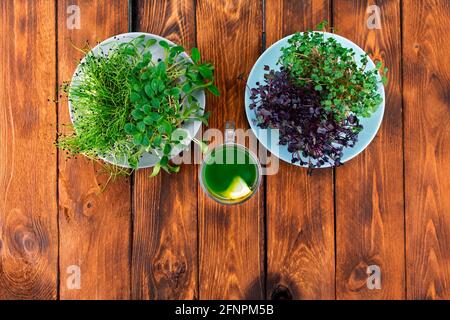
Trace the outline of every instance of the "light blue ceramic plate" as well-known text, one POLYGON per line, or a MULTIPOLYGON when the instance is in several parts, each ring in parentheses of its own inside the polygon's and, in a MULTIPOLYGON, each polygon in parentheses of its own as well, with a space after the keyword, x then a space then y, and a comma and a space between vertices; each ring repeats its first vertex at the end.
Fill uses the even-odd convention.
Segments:
MULTIPOLYGON (((264 66, 267 65, 272 69, 279 70, 280 66, 277 63, 281 55, 281 48, 288 46, 288 39, 292 37, 291 35, 280 40, 267 49, 259 58, 252 69, 247 82, 247 88, 245 96, 245 105, 247 118, 254 133, 262 145, 273 154, 286 162, 291 163, 292 154, 288 152, 287 146, 273 145, 270 140, 270 134, 267 130, 259 128, 256 123, 256 116, 254 110, 250 110, 249 106, 251 102, 249 88, 255 88, 257 82, 264 83, 264 66)), ((378 92, 381 96, 383 100, 376 112, 372 114, 370 118, 361 118, 360 122, 363 128, 358 137, 358 141, 354 147, 344 149, 343 155, 341 162, 347 162, 359 154, 369 145, 376 135, 382 122, 385 106, 385 94, 384 87, 379 76, 380 83, 378 87, 378 92)), ((355 50, 357 62, 361 66, 360 59, 367 54, 361 48, 351 41, 345 38, 335 34, 324 32, 324 38, 333 38, 343 46, 355 50)), ((371 70, 376 68, 374 63, 369 57, 369 61, 366 70, 371 70)), ((331 165, 327 163, 322 168, 330 167, 331 165)), ((300 166, 300 163, 294 164, 300 166)))
MULTIPOLYGON (((107 52, 116 43, 123 43, 128 42, 144 34, 145 40, 154 39, 158 41, 164 40, 170 45, 176 45, 168 39, 153 34, 147 33, 134 32, 116 35, 102 42, 92 49, 93 55, 98 55, 102 52, 107 52)), ((187 147, 192 139, 196 135, 202 124, 199 120, 187 121, 180 127, 186 131, 188 137, 182 146, 178 146, 173 149, 171 153, 171 158, 175 157, 187 147)), ((138 169, 142 168, 153 167, 161 159, 154 153, 144 153, 139 162, 138 169)), ((121 167, 129 167, 127 159, 122 159, 118 158, 113 155, 106 155, 101 158, 105 161, 121 167)), ((160 58, 164 58, 164 50, 159 45, 155 45, 148 49, 150 50, 155 61, 160 58)), ((204 90, 199 90, 193 94, 197 99, 203 111, 205 108, 205 94, 204 90)), ((79 64, 72 78, 72 85, 76 85, 76 83, 83 80, 83 74, 81 71, 79 64)), ((72 123, 74 123, 75 119, 71 102, 69 100, 69 110, 72 123)), ((184 51, 180 56, 191 61, 191 58, 184 51)), ((84 62, 85 58, 80 63, 84 62)))

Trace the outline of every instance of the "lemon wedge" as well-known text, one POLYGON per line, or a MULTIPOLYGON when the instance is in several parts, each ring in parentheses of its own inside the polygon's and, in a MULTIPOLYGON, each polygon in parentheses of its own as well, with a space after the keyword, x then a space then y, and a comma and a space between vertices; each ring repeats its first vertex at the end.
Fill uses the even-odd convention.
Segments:
POLYGON ((223 193, 224 196, 229 199, 233 199, 233 200, 242 198, 247 196, 252 192, 245 181, 240 177, 235 177, 232 181, 229 187, 223 193))

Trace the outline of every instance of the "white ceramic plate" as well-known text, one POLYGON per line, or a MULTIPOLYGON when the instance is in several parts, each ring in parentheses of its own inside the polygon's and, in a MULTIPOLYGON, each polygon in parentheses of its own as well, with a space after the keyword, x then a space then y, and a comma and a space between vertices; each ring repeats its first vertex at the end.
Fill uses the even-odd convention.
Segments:
MULTIPOLYGON (((93 54, 98 54, 102 50, 106 52, 113 46, 114 42, 122 43, 129 42, 133 39, 143 35, 145 36, 145 40, 156 39, 158 42, 162 40, 166 41, 170 45, 175 45, 174 43, 164 38, 157 35, 146 33, 139 33, 127 33, 114 36, 102 42, 92 49, 93 54)), ((187 140, 183 141, 183 147, 179 146, 173 149, 171 153, 171 158, 175 157, 187 147, 192 139, 197 133, 201 126, 201 121, 191 121, 186 123, 181 127, 188 132, 188 136, 187 140)), ((145 153, 141 158, 138 165, 138 168, 144 168, 151 167, 158 163, 159 159, 155 154, 145 153)), ((156 60, 163 57, 164 50, 157 44, 156 44, 149 48, 149 49, 152 54, 153 60, 156 60)), ((117 159, 111 156, 106 156, 101 159, 113 164, 124 167, 130 167, 125 160, 117 159)), ((202 90, 193 94, 198 101, 203 111, 205 108, 205 92, 202 90)), ((72 78, 72 82, 82 79, 83 75, 80 70, 80 66, 78 66, 72 78)), ((72 106, 69 100, 69 110, 72 123, 74 122, 74 116, 72 106)), ((179 56, 191 60, 189 56, 185 53, 183 53, 179 56)), ((85 60, 83 59, 80 63, 81 63, 85 60)))
MULTIPOLYGON (((383 100, 376 112, 373 113, 370 118, 360 118, 360 122, 364 129, 359 133, 357 143, 352 147, 345 148, 343 154, 341 161, 343 163, 349 161, 363 151, 375 137, 382 121, 385 107, 385 93, 383 84, 381 82, 381 77, 378 76, 380 82, 378 86, 378 92, 381 96, 383 100)), ((272 69, 279 70, 280 66, 277 63, 282 53, 280 48, 288 46, 288 39, 294 35, 290 35, 280 40, 267 49, 259 58, 251 70, 247 83, 247 88, 255 88, 257 82, 264 83, 264 66, 267 65, 272 69)), ((288 152, 287 146, 277 145, 275 146, 271 145, 269 129, 262 129, 257 126, 255 111, 248 108, 251 102, 249 89, 247 89, 245 96, 245 105, 247 118, 254 133, 262 145, 273 154, 286 162, 291 163, 292 154, 288 152)), ((361 48, 351 41, 341 36, 335 34, 324 32, 324 38, 333 38, 343 46, 354 50, 356 54, 355 56, 357 63, 361 66, 360 59, 367 54, 361 48)), ((377 68, 369 56, 369 61, 366 70, 371 70, 377 68)), ((327 163, 322 168, 330 167, 331 165, 327 163)), ((298 162, 294 165, 301 166, 298 162)))

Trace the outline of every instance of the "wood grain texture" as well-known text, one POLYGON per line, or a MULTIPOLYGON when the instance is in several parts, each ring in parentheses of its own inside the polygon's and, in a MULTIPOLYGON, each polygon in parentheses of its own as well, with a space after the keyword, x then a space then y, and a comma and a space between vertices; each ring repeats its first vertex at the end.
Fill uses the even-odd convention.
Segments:
POLYGON ((450 23, 450 2, 446 0, 242 0, 134 0, 133 30, 159 34, 189 49, 198 44, 203 57, 215 64, 220 97, 207 96, 207 110, 211 112, 210 127, 223 130, 226 121, 235 120, 238 128, 248 128, 244 112, 244 83, 236 78, 248 74, 262 50, 263 2, 266 7, 265 27, 267 47, 287 34, 312 28, 323 19, 333 21, 337 33, 354 41, 390 69, 385 115, 381 129, 372 144, 360 155, 335 171, 319 169, 310 178, 304 170, 281 162, 278 174, 267 178, 266 193, 262 186, 257 195, 244 205, 225 207, 210 200, 198 186, 197 166, 184 164, 179 174, 148 178, 149 170, 138 171, 131 179, 120 178, 100 193, 107 179, 96 166, 82 158, 68 159, 53 146, 57 125, 70 123, 66 102, 62 101, 57 110, 52 102, 57 84, 70 79, 81 55, 72 45, 83 46, 87 39, 92 44, 128 29, 128 0, 2 0, 0 8, 0 299, 245 299, 450 299, 450 128, 450 61, 447 53, 450 48, 447 27, 450 23), (382 290, 368 290, 366 267, 373 264, 381 266, 382 290), (368 30, 366 8, 374 3, 380 7, 382 30, 368 30), (69 30, 66 25, 68 5, 78 5, 81 10, 81 29, 69 30), (73 265, 81 266, 81 290, 67 288, 67 268, 73 265), (264 253, 264 234, 268 249, 264 253))
MULTIPOLYGON (((278 174, 267 177, 267 247, 268 271, 267 298, 278 299, 335 299, 334 221, 333 171, 329 169, 319 170, 309 177, 306 169, 296 167, 281 161, 278 174)), ((330 3, 326 0, 293 1, 289 0, 266 0, 266 24, 267 46, 288 35, 297 32, 315 28, 317 24, 324 20, 330 20, 330 3)))
MULTIPOLYGON (((60 272, 60 299, 128 299, 130 295, 130 231, 131 209, 130 183, 128 178, 121 178, 109 183, 105 191, 101 192, 108 178, 107 174, 100 172, 98 167, 82 157, 68 160, 63 152, 60 152, 59 170, 60 272), (67 274, 67 267, 77 265, 81 270, 81 290, 71 289, 66 284, 71 273, 67 274)), ((128 26, 128 4, 126 0, 103 1, 99 0, 58 1, 58 42, 59 78, 61 82, 70 80, 78 61, 82 56, 71 44, 81 47, 88 41, 92 45, 116 34, 127 32, 128 26), (78 5, 81 13, 81 29, 70 30, 65 26, 68 16, 67 9, 69 5, 78 5)), ((62 102, 59 111, 59 125, 70 123, 67 103, 62 102)))
POLYGON ((447 54, 450 49, 450 39, 448 35, 448 27, 450 23, 450 2, 445 0, 431 1, 403 1, 403 25, 404 35, 403 42, 405 130, 405 163, 406 206, 407 286, 408 299, 450 299, 450 162, 450 128, 448 124, 450 120, 450 61, 447 54))
POLYGON ((54 3, 50 1, 17 1, 7 0, 0 3, 0 161, 0 299, 55 299, 57 295, 57 264, 58 246, 56 184, 56 169, 57 161, 55 149, 53 145, 56 131, 56 113, 54 105, 46 100, 55 98, 56 77, 55 72, 56 65, 55 48, 55 16, 54 3))
MULTIPOLYGON (((264 209, 263 205, 264 191, 262 186, 258 193, 246 203, 238 206, 225 206, 217 204, 204 193, 199 190, 199 267, 200 299, 264 299, 264 259, 263 242, 264 238, 263 223, 264 209)), ((247 75, 260 53, 262 29, 262 2, 257 0, 245 1, 203 1, 197 1, 197 40, 200 51, 205 59, 211 61, 216 67, 217 84, 221 94, 220 98, 208 96, 207 109, 211 112, 210 127, 224 130, 225 121, 234 120, 237 128, 249 128, 244 111, 244 97, 245 83, 237 79, 241 74, 247 75)))
POLYGON ((370 54, 373 60, 382 60, 390 70, 389 84, 386 88, 386 107, 382 126, 377 136, 368 148, 356 158, 336 170, 336 239, 337 247, 336 286, 338 299, 401 299, 405 297, 404 267, 405 263, 404 250, 403 158, 402 151, 402 104, 400 10, 400 1, 358 1, 336 0, 334 4, 334 26, 339 34, 353 41, 370 54), (371 265, 378 265, 381 269, 381 290, 367 288, 367 268, 371 265), (367 20, 369 16, 366 12, 368 6, 375 4, 380 7, 382 29, 368 29, 367 20))
MULTIPOLYGON (((152 169, 136 171, 133 197, 134 205, 133 269, 132 276, 132 298, 137 299, 193 299, 198 297, 197 278, 198 271, 197 246, 197 181, 196 166, 187 164, 182 166, 179 173, 170 175, 163 172, 156 178, 149 178, 152 169)), ((135 30, 157 34, 184 46, 189 51, 195 44, 195 13, 193 0, 147 1, 135 1, 136 19, 135 30)))

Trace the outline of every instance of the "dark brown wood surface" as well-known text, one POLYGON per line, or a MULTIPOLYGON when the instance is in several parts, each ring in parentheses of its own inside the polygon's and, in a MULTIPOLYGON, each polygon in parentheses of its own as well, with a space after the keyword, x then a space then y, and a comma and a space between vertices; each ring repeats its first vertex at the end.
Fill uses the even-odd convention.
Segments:
POLYGON ((375 1, 357 1, 336 0, 333 7, 334 26, 337 33, 353 41, 370 54, 373 60, 379 60, 389 67, 389 82, 386 88, 386 105, 383 122, 377 136, 365 152, 345 165, 336 169, 335 186, 336 212, 336 286, 338 299, 401 299, 405 297, 405 278, 403 190, 402 110, 401 45, 400 1, 395 0, 375 1), (381 290, 370 290, 367 286, 367 268, 372 265, 380 266, 382 276, 381 290), (381 29, 367 29, 367 7, 375 4, 379 6, 381 15, 381 29))
POLYGON ((450 2, 445 0, 438 1, 403 1, 403 55, 404 65, 403 72, 404 86, 403 90, 405 119, 405 155, 406 215, 407 297, 411 299, 450 299, 450 155, 450 61, 447 53, 450 48, 450 40, 447 27, 450 23, 450 2))
MULTIPOLYGON (((308 176, 307 171, 292 167, 290 164, 280 161, 280 168, 277 174, 267 178, 267 255, 268 261, 267 298, 276 298, 291 297, 295 299, 334 299, 335 295, 334 221, 333 183, 333 169, 325 169, 308 176)), ((323 20, 330 20, 330 1, 324 0, 302 1, 280 0, 278 1, 267 1, 267 15, 266 24, 267 46, 288 35, 300 30, 312 29, 323 20)))
MULTIPOLYGON (((60 152, 59 163, 59 233, 60 253, 59 257, 60 277, 60 299, 128 299, 130 295, 130 235, 131 226, 130 185, 129 178, 120 178, 113 182, 109 182, 105 190, 103 191, 109 176, 102 172, 102 168, 81 157, 69 160, 64 152, 60 152), (66 284, 73 272, 70 266, 79 266, 81 274, 81 289, 74 289, 66 284)), ((79 61, 83 56, 74 46, 83 47, 88 40, 90 46, 95 46, 97 42, 128 30, 128 5, 126 1, 81 0, 77 1, 58 1, 58 76, 60 82, 70 80, 79 61), (78 5, 80 10, 80 29, 69 30, 66 26, 68 5, 78 5)), ((58 109, 59 123, 62 130, 67 130, 62 125, 70 123, 67 102, 63 101, 58 109)))
MULTIPOLYGON (((154 179, 150 179, 151 169, 138 171, 135 175, 133 198, 134 211, 133 260, 132 283, 132 299, 191 299, 198 298, 197 227, 197 178, 195 166, 186 164, 182 166, 181 171, 175 175, 162 174, 154 179)), ((161 35, 176 43, 183 45, 187 50, 195 46, 195 21, 194 0, 180 0, 163 1, 155 0, 137 2, 134 30, 161 35)))
POLYGON ((0 299, 450 299, 450 129, 450 64, 447 55, 450 45, 446 29, 450 22, 450 3, 446 0, 241 0, 221 1, 199 0, 53 0, 4 0, 0 7, 0 299), (313 28, 325 18, 337 33, 353 41, 389 68, 384 120, 375 140, 362 154, 336 170, 325 169, 308 176, 306 170, 281 162, 277 175, 266 177, 257 195, 243 205, 228 207, 215 203, 203 193, 197 179, 198 165, 183 165, 180 173, 149 178, 150 170, 137 171, 131 178, 119 178, 100 192, 108 179, 98 167, 81 157, 70 159, 53 145, 58 128, 65 131, 69 118, 66 101, 54 102, 57 84, 69 79, 82 55, 71 45, 83 46, 86 40, 92 45, 112 35, 129 31, 152 32, 190 48, 198 46, 204 59, 215 64, 220 97, 207 96, 207 110, 211 112, 210 127, 223 130, 227 120, 234 120, 238 128, 248 128, 244 108, 245 78, 263 50, 286 35, 313 28), (367 267, 378 265, 381 271, 381 290, 367 288, 367 267), (80 7, 81 28, 69 30, 66 24, 69 4, 80 7), (368 29, 369 5, 380 7, 381 29, 368 29), (80 266, 81 289, 67 287, 71 266, 80 266))
MULTIPOLYGON (((260 299, 264 297, 264 253, 263 249, 264 233, 263 225, 264 209, 264 189, 243 205, 226 207, 213 201, 203 191, 198 192, 199 202, 199 273, 200 299, 260 299)), ((217 85, 221 93, 221 98, 209 96, 207 106, 211 113, 210 120, 210 127, 224 130, 226 121, 235 121, 237 128, 249 128, 245 115, 243 98, 246 85, 238 79, 241 74, 247 75, 261 52, 262 44, 260 35, 262 34, 262 2, 257 0, 224 2, 202 0, 197 2, 196 12, 197 18, 197 44, 204 58, 212 62, 216 67, 217 85)))
POLYGON ((0 262, 0 299, 55 299, 57 295, 58 241, 57 210, 57 170, 56 151, 52 144, 56 133, 56 109, 53 103, 46 101, 55 99, 56 76, 55 33, 55 9, 52 1, 19 1, 7 0, 0 3, 0 44, 1 48, 0 71, 0 262))

